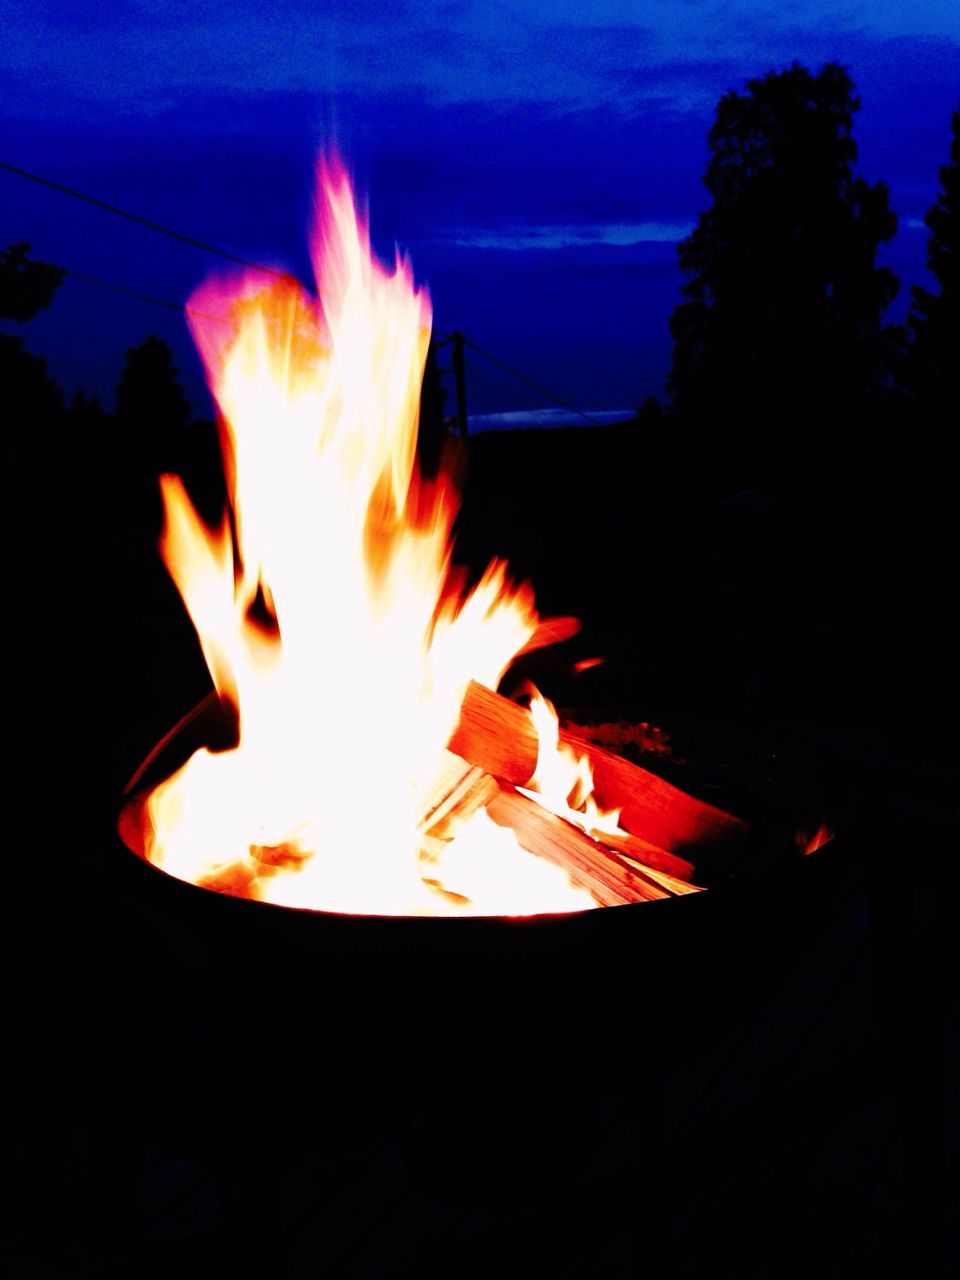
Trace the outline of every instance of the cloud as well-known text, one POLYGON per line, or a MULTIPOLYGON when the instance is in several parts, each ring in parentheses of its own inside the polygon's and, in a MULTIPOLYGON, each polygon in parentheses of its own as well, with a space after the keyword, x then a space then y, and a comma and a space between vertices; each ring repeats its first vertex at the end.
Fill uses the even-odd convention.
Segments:
POLYGON ((461 228, 441 233, 440 239, 463 247, 508 249, 519 251, 534 249, 557 249, 588 245, 605 245, 628 246, 647 243, 674 244, 688 234, 694 226, 693 221, 672 223, 656 222, 626 223, 586 223, 563 226, 540 225, 517 227, 505 227, 495 230, 461 228))
MULTIPOLYGON (((573 425, 584 425, 584 417, 567 409, 548 408, 521 411, 517 410, 497 413, 471 414, 468 418, 469 430, 473 433, 492 430, 542 428, 573 425)), ((625 407, 620 409, 586 410, 581 412, 597 425, 608 424, 625 421, 634 418, 637 410, 625 407)))
MULTIPOLYGON (((75 113, 111 103, 116 109, 150 111, 192 91, 228 94, 241 84, 251 94, 308 92, 334 100, 344 94, 412 90, 428 103, 549 103, 556 107, 615 106, 639 92, 654 92, 677 106, 690 106, 715 92, 719 77, 757 73, 759 60, 782 64, 795 56, 837 57, 849 48, 903 38, 960 41, 960 10, 939 0, 878 0, 844 5, 808 4, 799 15, 767 0, 704 0, 700 3, 651 0, 636 9, 617 0, 555 0, 546 7, 529 0, 490 0, 484 4, 397 0, 388 5, 290 0, 281 7, 263 5, 261 0, 207 0, 202 6, 178 0, 156 4, 126 0, 86 8, 52 0, 7 0, 7 27, 18 35, 0 50, 0 67, 23 86, 40 83, 75 113)), ((29 94, 17 108, 43 109, 29 94)))
MULTIPOLYGON (((592 404, 590 378, 603 379, 608 404, 630 403, 660 382, 670 343, 665 324, 680 283, 673 240, 687 231, 709 198, 701 182, 714 107, 720 94, 796 58, 814 67, 833 57, 850 66, 864 103, 855 126, 863 174, 887 181, 905 228, 890 251, 906 287, 921 269, 924 241, 917 225, 934 199, 960 80, 957 6, 869 6, 806 6, 802 23, 767 3, 653 0, 634 10, 617 0, 491 3, 320 4, 298 0, 276 9, 251 0, 209 0, 205 5, 118 2, 99 8, 26 0, 7 0, 8 26, 18 34, 0 48, 8 121, 3 157, 241 254, 307 272, 305 238, 315 146, 336 137, 370 196, 374 241, 389 258, 395 239, 412 252, 416 273, 432 285, 440 318, 534 364, 543 357, 542 380, 592 404)), ((0 174, 0 242, 32 239, 38 256, 160 296, 185 296, 211 264, 202 255, 0 174)), ((53 333, 61 318, 85 316, 80 286, 41 322, 53 333)), ((111 342, 128 345, 119 310, 111 342)), ((64 326, 63 344, 72 342, 81 322, 64 326)), ((77 368, 90 356, 72 351, 77 368)))

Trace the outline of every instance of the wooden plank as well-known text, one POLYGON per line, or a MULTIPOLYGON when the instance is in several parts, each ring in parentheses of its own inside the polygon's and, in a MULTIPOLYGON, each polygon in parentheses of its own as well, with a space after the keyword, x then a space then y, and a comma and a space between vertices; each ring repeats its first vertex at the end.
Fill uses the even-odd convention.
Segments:
MULTIPOLYGON (((747 824, 737 817, 696 798, 625 759, 561 730, 560 740, 588 759, 592 770, 597 802, 602 808, 621 808, 620 825, 629 833, 668 853, 693 852, 738 843, 747 834, 747 824)), ((539 741, 528 710, 472 681, 463 700, 459 721, 447 745, 451 751, 480 768, 517 786, 527 786, 535 771, 539 741)))
POLYGON ((590 832, 602 843, 615 852, 675 880, 689 882, 694 874, 694 867, 691 862, 656 846, 640 837, 628 833, 600 831, 590 832))
POLYGON ((491 775, 450 752, 445 750, 441 769, 423 808, 425 814, 420 827, 424 834, 440 840, 452 838, 460 826, 498 792, 500 786, 491 775))
POLYGON ((655 900, 670 896, 666 890, 632 870, 598 846, 597 842, 575 827, 509 787, 504 787, 487 805, 487 813, 495 823, 512 829, 524 849, 557 865, 568 873, 573 883, 588 890, 601 906, 615 906, 634 902, 655 900))
POLYGON ((667 891, 672 896, 681 896, 705 891, 703 886, 693 884, 685 880, 675 878, 658 870, 636 862, 629 857, 622 854, 622 861, 628 866, 632 867, 636 873, 651 881, 667 891))

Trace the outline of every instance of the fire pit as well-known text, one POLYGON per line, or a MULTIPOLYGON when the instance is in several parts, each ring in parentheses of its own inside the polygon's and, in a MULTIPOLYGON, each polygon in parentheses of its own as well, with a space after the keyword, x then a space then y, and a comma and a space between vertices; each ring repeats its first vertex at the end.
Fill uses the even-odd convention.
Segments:
POLYGON ((391 275, 374 261, 343 169, 335 162, 321 168, 323 216, 314 251, 322 302, 311 301, 292 281, 205 285, 188 311, 220 405, 223 452, 232 506, 217 531, 204 526, 178 478, 163 476, 163 555, 196 627, 216 692, 170 733, 132 780, 120 825, 125 849, 116 869, 133 895, 132 927, 152 944, 133 947, 145 1004, 166 1011, 229 1075, 277 1080, 290 1071, 352 1095, 424 1092, 508 1072, 513 1064, 596 1056, 618 1039, 615 1062, 669 1024, 698 1023, 724 988, 747 991, 807 912, 815 869, 787 816, 761 795, 729 805, 698 797, 617 755, 561 731, 552 707, 534 691, 528 708, 493 692, 515 655, 572 634, 570 619, 540 620, 529 588, 512 586, 504 564, 494 561, 471 591, 451 566, 450 535, 456 504, 452 473, 421 481, 415 463, 418 392, 429 333, 429 307, 402 261, 391 275))
POLYGON ((346 914, 275 906, 213 891, 162 873, 143 854, 141 809, 152 782, 169 774, 202 743, 222 745, 233 727, 213 695, 179 725, 133 779, 121 821, 122 845, 110 868, 125 889, 140 999, 152 1010, 165 1010, 188 1040, 209 1042, 217 1065, 251 1079, 298 1077, 348 1096, 432 1096, 494 1081, 553 1059, 572 1071, 582 1058, 601 1079, 611 1063, 663 1056, 704 1035, 762 989, 817 922, 828 884, 844 869, 847 843, 834 837, 804 857, 784 858, 783 840, 792 827, 790 811, 761 796, 754 797, 758 845, 745 838, 742 858, 751 866, 769 853, 771 871, 705 891, 595 910, 524 917, 416 917, 346 914))

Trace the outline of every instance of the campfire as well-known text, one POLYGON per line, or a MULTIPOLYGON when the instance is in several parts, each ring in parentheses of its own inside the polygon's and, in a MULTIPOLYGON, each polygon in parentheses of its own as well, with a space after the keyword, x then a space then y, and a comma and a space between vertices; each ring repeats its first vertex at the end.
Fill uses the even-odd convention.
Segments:
POLYGON ((430 302, 399 255, 392 272, 376 261, 342 164, 321 162, 313 258, 319 296, 311 297, 293 280, 256 276, 206 283, 192 297, 187 313, 217 402, 230 506, 218 529, 205 525, 178 477, 162 476, 162 556, 192 619, 220 702, 236 723, 235 743, 226 750, 201 749, 127 811, 125 838, 163 872, 213 890, 286 906, 368 915, 529 915, 578 911, 694 893, 696 851, 735 843, 745 834, 743 821, 691 796, 628 760, 560 729, 556 710, 534 689, 527 707, 494 692, 517 655, 571 636, 573 620, 539 618, 530 587, 513 582, 505 562, 494 560, 472 588, 452 560, 452 530, 458 499, 451 465, 428 481, 416 461, 419 396, 431 325, 430 302))

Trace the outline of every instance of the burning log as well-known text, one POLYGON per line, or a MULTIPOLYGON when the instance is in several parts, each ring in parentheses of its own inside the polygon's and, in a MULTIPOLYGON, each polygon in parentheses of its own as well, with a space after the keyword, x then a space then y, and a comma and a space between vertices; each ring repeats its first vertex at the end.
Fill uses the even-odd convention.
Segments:
MULTIPOLYGON (((423 806, 424 816, 420 828, 420 858, 425 867, 442 860, 446 845, 452 840, 465 822, 488 803, 499 792, 499 784, 493 777, 450 752, 444 752, 442 768, 423 806)), ((423 874, 424 883, 448 903, 465 902, 460 896, 445 890, 439 882, 429 874, 423 874)))
POLYGON ((699 890, 679 879, 641 865, 639 860, 664 861, 682 873, 692 871, 691 865, 632 836, 618 836, 605 833, 584 834, 568 822, 500 783, 491 775, 448 751, 444 758, 443 767, 425 806, 421 840, 421 858, 427 863, 441 859, 444 843, 455 837, 459 828, 482 807, 497 825, 510 827, 522 847, 564 869, 578 887, 587 889, 603 906, 658 899, 699 890), (635 855, 634 860, 619 858, 620 848, 635 855))
MULTIPOLYGON (((655 849, 673 854, 735 844, 747 834, 746 822, 686 793, 661 778, 608 751, 561 731, 560 740, 590 761, 597 803, 608 808, 621 808, 620 826, 655 849)), ((459 722, 447 745, 451 751, 487 772, 518 786, 527 786, 536 769, 539 740, 530 716, 524 708, 472 681, 462 703, 459 722)), ((669 865, 663 863, 657 868, 682 880, 681 870, 675 862, 669 865)), ((639 852, 638 860, 647 861, 639 852)))
POLYGON ((405 260, 390 272, 375 261, 342 166, 324 166, 316 254, 321 305, 289 278, 251 293, 244 282, 212 283, 194 294, 188 312, 227 429, 221 435, 232 517, 209 529, 177 476, 163 476, 162 554, 195 626, 218 695, 239 731, 227 751, 196 751, 147 797, 143 846, 148 859, 183 880, 281 905, 363 914, 431 914, 439 893, 449 910, 506 915, 552 913, 603 905, 662 898, 686 881, 704 852, 729 851, 747 825, 610 752, 559 729, 554 709, 537 696, 529 712, 490 691, 518 655, 567 640, 580 626, 572 617, 538 618, 530 588, 513 584, 504 561, 493 559, 477 582, 449 569, 457 490, 452 472, 427 485, 414 467, 417 398, 429 334, 430 306, 405 260), (355 683, 361 679, 379 721, 357 767, 355 683), (480 810, 520 839, 492 829, 480 810), (356 815, 362 815, 363 839, 355 838, 356 815), (532 801, 511 788, 532 788, 532 801), (445 731, 460 717, 449 745, 445 731))
POLYGON ((499 785, 493 776, 448 751, 444 755, 443 766, 423 806, 424 817, 420 827, 425 836, 442 840, 452 838, 458 827, 493 798, 499 790, 499 785))
POLYGON ((614 906, 634 902, 655 900, 671 896, 665 889, 625 865, 580 830, 511 788, 504 787, 487 805, 487 813, 497 825, 511 827, 522 848, 561 867, 579 887, 587 889, 602 906, 614 906))
POLYGON ((694 865, 687 860, 658 847, 636 835, 621 832, 594 831, 590 833, 616 853, 644 866, 646 870, 654 871, 674 881, 688 883, 693 878, 695 871, 694 865))
POLYGON ((648 865, 638 862, 626 855, 621 855, 621 861, 646 879, 662 887, 672 896, 680 896, 704 891, 705 886, 694 884, 667 874, 648 865))
MULTIPOLYGON (((421 859, 426 863, 440 860, 445 845, 477 810, 485 807, 489 817, 499 826, 510 827, 522 848, 562 868, 579 888, 587 889, 602 906, 660 899, 691 890, 691 886, 672 879, 622 859, 608 846, 614 838, 600 833, 592 837, 509 786, 503 786, 490 774, 447 750, 439 774, 423 806, 425 815, 421 824, 421 859)), ((637 854, 643 842, 624 836, 627 847, 637 854)), ((682 868, 690 867, 677 857, 672 860, 682 868)), ((652 855, 663 854, 651 848, 652 855)))

